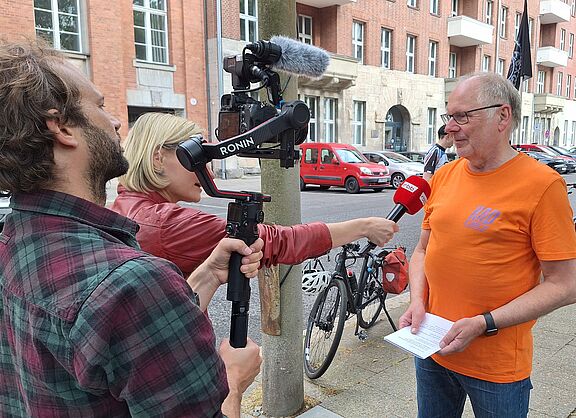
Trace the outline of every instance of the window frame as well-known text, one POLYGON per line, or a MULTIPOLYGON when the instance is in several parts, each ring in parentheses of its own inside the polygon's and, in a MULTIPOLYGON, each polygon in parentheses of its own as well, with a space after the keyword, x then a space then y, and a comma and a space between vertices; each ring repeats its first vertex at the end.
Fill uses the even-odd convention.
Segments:
POLYGON ((240 27, 240 40, 244 42, 255 42, 259 39, 258 28, 258 0, 244 0, 244 9, 243 11, 240 2, 240 11, 239 15, 240 27), (250 39, 250 24, 253 23, 255 28, 254 31, 254 39, 250 39), (248 3, 252 1, 254 2, 254 15, 250 15, 249 12, 250 8, 248 3), (242 38, 242 26, 244 28, 246 39, 242 38))
POLYGON ((299 14, 298 17, 298 39, 299 41, 309 45, 313 45, 313 18, 310 16, 299 14), (305 23, 308 19, 309 21, 310 32, 308 35, 305 31, 306 26, 305 23))
POLYGON ((136 61, 164 65, 169 64, 170 60, 169 35, 168 18, 168 5, 166 0, 163 0, 164 10, 151 8, 150 5, 150 0, 143 0, 145 6, 140 6, 133 3, 132 7, 133 13, 133 22, 134 32, 137 28, 145 30, 145 40, 144 44, 137 42, 135 37, 134 39, 135 55, 136 61), (156 30, 152 28, 152 15, 159 16, 163 19, 165 31, 156 30), (163 33, 164 46, 158 45, 153 45, 153 32, 163 33), (144 13, 144 27, 136 26, 136 22, 134 22, 134 13, 137 12, 144 13), (158 60, 154 59, 154 47, 164 51, 165 56, 165 60, 158 60), (138 57, 137 48, 138 45, 143 45, 145 48, 145 58, 138 57))
POLYGON ((390 29, 381 26, 381 67, 385 69, 391 69, 392 65, 391 61, 392 57, 392 41, 393 31, 390 29), (389 41, 388 47, 386 47, 385 40, 385 35, 386 33, 389 41), (387 65, 385 65, 385 58, 386 54, 388 58, 387 61, 387 65))
POLYGON ((323 116, 324 134, 324 138, 326 142, 337 142, 337 129, 338 99, 333 97, 324 97, 323 102, 323 116))
POLYGON ((545 92, 545 88, 546 72, 544 71, 539 70, 537 74, 537 78, 536 91, 537 94, 542 94, 545 92))
POLYGON ((458 16, 459 2, 458 0, 451 0, 451 7, 450 16, 458 16))
POLYGON ((432 77, 437 77, 437 63, 438 51, 439 43, 433 40, 429 40, 429 44, 428 65, 428 75, 432 77))
POLYGON ((449 55, 448 77, 449 78, 455 78, 458 76, 457 73, 457 53, 453 52, 450 52, 449 55))
POLYGON ((572 76, 571 74, 567 74, 566 77, 565 96, 565 97, 569 99, 570 98, 572 81, 572 76))
POLYGON ((50 10, 44 9, 36 6, 35 2, 33 2, 34 21, 35 37, 44 39, 53 46, 53 48, 61 51, 84 54, 86 53, 84 32, 85 29, 83 1, 79 0, 72 0, 75 2, 77 14, 68 13, 59 11, 58 0, 50 0, 50 10), (71 32, 60 30, 60 15, 69 16, 76 16, 78 32, 71 32), (68 34, 78 37, 78 49, 66 49, 62 48, 61 36, 68 34), (50 29, 38 27, 36 20, 36 12, 45 13, 50 13, 52 26, 51 24, 50 29), (38 32, 47 32, 51 33, 51 41, 38 32))
POLYGON ((559 49, 563 51, 565 50, 566 42, 566 31, 565 29, 561 29, 560 31, 559 48, 559 49))
POLYGON ((308 132, 306 140, 310 142, 318 142, 318 105, 319 97, 311 95, 304 95, 304 101, 310 110, 310 118, 308 124, 308 132))
POLYGON ((406 72, 411 73, 415 73, 416 67, 416 41, 417 37, 414 35, 408 34, 406 38, 406 72), (411 46, 411 51, 410 49, 411 46))
POLYGON ((493 0, 486 0, 485 3, 485 23, 492 25, 493 4, 493 0))
POLYGON ((563 88, 562 90, 563 83, 563 72, 560 72, 560 70, 557 74, 557 78, 556 95, 558 96, 562 96, 562 95, 563 88))
POLYGON ((361 101, 353 100, 353 118, 351 123, 352 129, 352 140, 353 145, 365 146, 365 135, 366 113, 366 101, 361 101), (360 138, 356 137, 359 133, 360 138))
POLYGON ((507 28, 508 12, 508 8, 503 5, 502 5, 500 10, 499 23, 499 30, 498 28, 499 33, 499 37, 502 39, 506 39, 507 37, 507 28))
POLYGON ((428 115, 427 124, 427 145, 431 145, 435 142, 436 138, 436 134, 437 112, 437 108, 430 108, 430 106, 427 110, 427 117, 428 115))
POLYGON ((430 0, 430 13, 437 16, 438 14, 439 16, 439 0, 430 0))
POLYGON ((353 57, 358 60, 360 64, 364 64, 364 43, 365 23, 360 21, 354 20, 352 27, 352 41, 353 57), (358 34, 358 28, 361 29, 358 34), (360 54, 360 57, 357 55, 360 54))

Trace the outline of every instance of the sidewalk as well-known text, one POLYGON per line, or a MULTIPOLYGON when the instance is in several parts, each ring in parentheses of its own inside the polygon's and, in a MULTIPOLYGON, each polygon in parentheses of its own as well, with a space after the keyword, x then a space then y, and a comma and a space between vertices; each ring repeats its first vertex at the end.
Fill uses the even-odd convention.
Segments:
MULTIPOLYGON (((403 418, 416 416, 416 388, 413 360, 411 356, 383 341, 383 336, 392 331, 384 313, 379 322, 368 331, 369 339, 362 343, 354 334, 355 319, 347 321, 339 349, 328 371, 319 379, 312 381, 305 378, 305 395, 320 403, 302 414, 299 418, 337 418, 396 417, 403 418)), ((534 328, 534 367, 532 375, 533 389, 531 393, 529 417, 555 417, 559 418, 576 417, 576 329, 576 306, 572 305, 558 310, 540 319, 534 328)), ((392 316, 396 321, 408 305, 408 294, 390 299, 387 303, 392 316)), ((264 417, 259 408, 253 408, 242 417, 264 417)), ((468 402, 463 417, 474 417, 468 402)), ((256 386, 260 387, 259 375, 256 386)), ((244 398, 251 398, 249 393, 244 398)))

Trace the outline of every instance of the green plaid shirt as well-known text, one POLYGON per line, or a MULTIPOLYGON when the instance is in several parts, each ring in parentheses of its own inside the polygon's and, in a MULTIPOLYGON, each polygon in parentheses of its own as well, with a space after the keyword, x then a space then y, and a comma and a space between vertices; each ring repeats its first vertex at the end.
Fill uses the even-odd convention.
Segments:
POLYGON ((174 264, 141 252, 135 238, 138 225, 116 213, 76 197, 51 191, 12 196, 12 211, 0 236, 0 416, 45 417, 76 416, 85 418, 98 417, 221 416, 220 406, 227 394, 225 367, 216 352, 214 335, 208 319, 198 308, 194 294, 174 264))

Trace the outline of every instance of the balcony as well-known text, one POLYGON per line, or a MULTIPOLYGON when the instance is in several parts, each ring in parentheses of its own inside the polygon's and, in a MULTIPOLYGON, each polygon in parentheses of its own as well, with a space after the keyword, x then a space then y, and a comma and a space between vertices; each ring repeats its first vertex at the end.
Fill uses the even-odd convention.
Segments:
POLYGON ((537 64, 548 67, 552 67, 567 66, 568 60, 568 52, 559 49, 551 46, 547 46, 545 47, 541 47, 537 49, 537 59, 536 57, 537 64))
POLYGON ((566 99, 559 96, 554 95, 546 93, 544 94, 534 94, 534 113, 545 113, 549 114, 561 112, 563 110, 566 99))
POLYGON ((348 88, 355 84, 359 64, 357 60, 348 56, 339 55, 330 53, 330 63, 326 71, 320 79, 314 80, 304 77, 298 77, 298 83, 299 87, 307 87, 311 88, 337 92, 348 88))
POLYGON ((545 24, 553 24, 562 22, 566 22, 570 20, 570 5, 565 3, 560 0, 540 0, 540 23, 544 25, 545 24))
POLYGON ((317 8, 321 8, 333 6, 341 6, 350 3, 356 3, 357 0, 297 0, 297 4, 298 3, 310 6, 317 8))
POLYGON ((492 44, 493 32, 494 27, 480 21, 471 18, 467 16, 455 16, 453 17, 448 17, 448 28, 447 30, 450 44, 459 47, 465 47, 476 46, 484 44, 492 44))

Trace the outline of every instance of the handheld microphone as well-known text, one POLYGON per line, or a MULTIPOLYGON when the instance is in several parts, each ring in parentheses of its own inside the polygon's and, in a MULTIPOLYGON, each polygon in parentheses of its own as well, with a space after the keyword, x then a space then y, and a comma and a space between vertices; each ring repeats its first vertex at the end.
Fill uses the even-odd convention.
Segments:
POLYGON ((393 201, 397 204, 385 218, 397 222, 406 213, 412 215, 418 212, 423 207, 431 193, 431 188, 427 181, 418 176, 410 176, 398 187, 393 197, 393 201))

